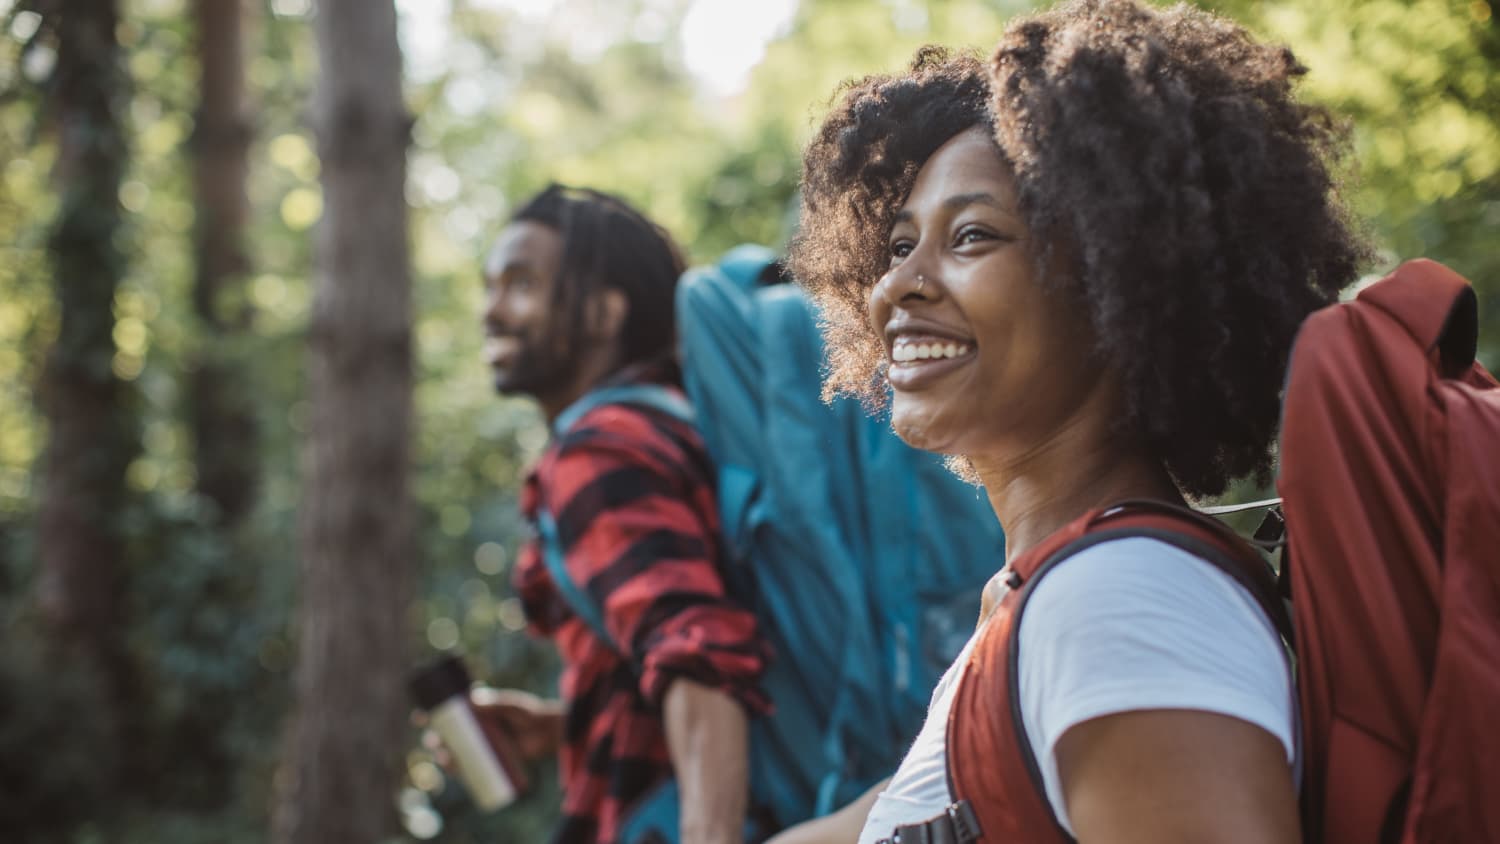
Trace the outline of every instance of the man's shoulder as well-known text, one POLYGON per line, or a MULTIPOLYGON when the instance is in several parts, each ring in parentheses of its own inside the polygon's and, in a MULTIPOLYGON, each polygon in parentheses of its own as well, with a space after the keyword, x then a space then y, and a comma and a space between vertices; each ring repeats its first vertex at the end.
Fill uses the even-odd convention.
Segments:
MULTIPOLYGON (((624 398, 591 408, 564 431, 558 433, 549 450, 560 454, 579 449, 612 448, 665 448, 673 450, 702 448, 701 438, 692 424, 652 403, 624 398)), ((687 398, 678 387, 659 386, 664 395, 685 403, 687 398)))
MULTIPOLYGON (((694 425, 653 404, 622 400, 609 402, 590 409, 554 438, 537 466, 539 479, 546 485, 560 472, 570 474, 581 469, 632 468, 657 474, 674 476, 687 475, 702 479, 711 477, 711 464, 702 438, 694 425)), ((678 387, 664 386, 673 395, 685 402, 686 398, 678 387)))

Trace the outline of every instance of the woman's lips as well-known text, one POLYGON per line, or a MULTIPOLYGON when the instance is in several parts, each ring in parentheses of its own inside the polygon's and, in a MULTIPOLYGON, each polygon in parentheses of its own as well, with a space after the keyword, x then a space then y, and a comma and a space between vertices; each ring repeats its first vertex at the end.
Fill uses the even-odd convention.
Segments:
POLYGON ((888 381, 894 389, 908 392, 922 389, 946 375, 967 365, 977 356, 972 344, 945 340, 940 351, 933 348, 934 343, 928 343, 925 348, 909 344, 903 345, 899 339, 892 349, 892 359, 887 371, 888 381), (919 357, 925 350, 927 357, 919 357), (919 356, 911 357, 914 352, 919 356))

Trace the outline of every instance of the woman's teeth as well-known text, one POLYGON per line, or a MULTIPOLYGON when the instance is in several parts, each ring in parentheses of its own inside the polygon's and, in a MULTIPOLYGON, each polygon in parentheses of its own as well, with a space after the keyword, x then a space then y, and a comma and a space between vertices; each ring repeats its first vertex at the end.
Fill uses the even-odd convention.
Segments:
POLYGON ((967 354, 970 350, 969 344, 949 341, 945 343, 939 342, 897 342, 892 348, 892 360, 897 363, 933 359, 955 358, 967 354))

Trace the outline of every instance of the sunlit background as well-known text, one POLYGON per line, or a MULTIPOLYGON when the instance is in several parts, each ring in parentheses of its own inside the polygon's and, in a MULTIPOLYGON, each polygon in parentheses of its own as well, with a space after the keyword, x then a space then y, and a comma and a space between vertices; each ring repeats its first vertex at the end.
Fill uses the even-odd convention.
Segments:
MULTIPOLYGON (((253 316, 249 330, 225 339, 205 329, 192 312, 194 205, 187 154, 198 103, 191 9, 186 0, 126 0, 119 31, 133 88, 124 104, 131 159, 119 197, 125 279, 113 303, 113 373, 127 385, 135 449, 128 460, 129 596, 122 634, 154 691, 139 752, 152 775, 139 794, 121 795, 96 780, 86 741, 91 689, 27 655, 26 596, 34 571, 39 463, 47 438, 34 389, 57 330, 57 289, 46 264, 48 225, 60 206, 49 176, 55 152, 36 104, 57 58, 45 42, 31 45, 43 19, 10 0, 0 0, 0 442, 0 686, 0 782, 21 784, 0 797, 0 839, 45 815, 85 819, 66 841, 263 841, 294 647, 299 445, 306 430, 305 347, 321 200, 317 146, 307 114, 316 76, 308 0, 245 0, 247 115, 253 128, 244 305, 253 316), (256 499, 248 519, 228 528, 198 490, 185 381, 208 349, 234 366, 236 391, 254 398, 256 499)), ((527 402, 496 398, 478 355, 478 259, 514 204, 553 179, 620 192, 645 207, 700 263, 743 241, 782 246, 792 228, 799 149, 842 78, 898 67, 924 42, 989 50, 1008 17, 1034 5, 1019 0, 397 0, 413 130, 408 179, 416 304, 416 496, 421 506, 420 597, 409 617, 416 651, 460 650, 488 681, 546 692, 555 670, 551 655, 528 639, 507 577, 522 530, 514 510, 519 474, 545 445, 546 431, 527 402)), ((1493 367, 1500 323, 1500 36, 1485 0, 1226 0, 1212 5, 1267 36, 1287 41, 1310 69, 1303 93, 1335 106, 1356 125, 1357 164, 1349 172, 1355 204, 1385 252, 1385 270, 1397 257, 1434 256, 1476 281, 1482 295, 1484 356, 1493 367)), ((475 816, 411 735, 408 785, 398 801, 409 837, 457 842, 540 840, 556 806, 549 788, 494 818, 475 816)))

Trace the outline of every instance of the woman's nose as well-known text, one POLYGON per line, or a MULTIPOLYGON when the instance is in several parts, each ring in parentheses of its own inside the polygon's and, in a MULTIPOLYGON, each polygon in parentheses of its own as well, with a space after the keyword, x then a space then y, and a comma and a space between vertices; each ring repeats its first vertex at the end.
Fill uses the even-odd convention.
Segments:
POLYGON ((916 262, 907 261, 891 269, 882 279, 880 284, 883 288, 881 295, 893 306, 906 301, 921 301, 930 300, 937 291, 937 286, 916 262))

